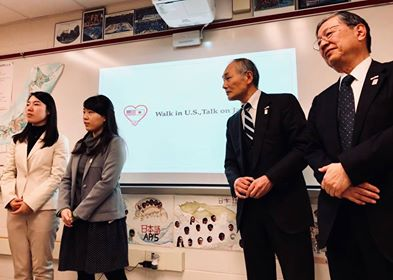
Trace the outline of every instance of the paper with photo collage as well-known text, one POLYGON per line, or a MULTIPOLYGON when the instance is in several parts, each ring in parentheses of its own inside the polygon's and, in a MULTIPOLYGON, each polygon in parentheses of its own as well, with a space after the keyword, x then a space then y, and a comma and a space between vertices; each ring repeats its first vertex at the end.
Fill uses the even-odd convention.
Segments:
POLYGON ((175 201, 174 241, 174 246, 188 248, 219 249, 233 249, 240 250, 239 241, 241 236, 237 233, 236 222, 236 202, 231 196, 176 196, 175 201))
POLYGON ((319 192, 313 191, 309 191, 310 200, 313 214, 314 218, 314 225, 311 229, 311 236, 315 263, 319 265, 327 266, 327 259, 325 253, 325 249, 319 249, 317 245, 317 241, 316 238, 318 234, 317 212, 317 210, 318 196, 319 192))
POLYGON ((172 246, 173 236, 173 219, 174 199, 174 195, 140 195, 135 194, 131 195, 123 195, 128 208, 127 223, 130 243, 145 245, 155 245, 172 246))

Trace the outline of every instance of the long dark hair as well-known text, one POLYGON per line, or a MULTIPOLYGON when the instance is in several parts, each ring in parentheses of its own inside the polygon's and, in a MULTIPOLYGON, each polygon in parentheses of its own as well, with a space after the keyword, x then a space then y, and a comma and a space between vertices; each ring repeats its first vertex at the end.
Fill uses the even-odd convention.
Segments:
MULTIPOLYGON (((45 135, 43 139, 44 144, 42 148, 52 146, 58 140, 59 136, 57 125, 57 113, 56 106, 55 102, 53 98, 49 93, 45 92, 37 91, 39 92, 34 92, 29 95, 28 100, 33 96, 40 100, 40 101, 46 105, 47 116, 46 123, 45 135)), ((27 140, 30 132, 32 128, 32 123, 27 123, 26 127, 19 133, 14 135, 12 138, 14 143, 19 142, 23 142, 27 140)))
MULTIPOLYGON (((103 153, 114 136, 118 136, 118 128, 115 117, 114 107, 110 99, 103 95, 97 95, 88 98, 84 101, 83 106, 86 109, 91 110, 103 116, 106 120, 103 125, 103 130, 101 134, 96 137, 100 138, 98 144, 87 154, 91 155, 95 155, 101 152, 103 153)), ((88 131, 82 139, 77 142, 77 144, 72 152, 74 154, 81 154, 86 152, 86 146, 84 140, 91 134, 88 131)))

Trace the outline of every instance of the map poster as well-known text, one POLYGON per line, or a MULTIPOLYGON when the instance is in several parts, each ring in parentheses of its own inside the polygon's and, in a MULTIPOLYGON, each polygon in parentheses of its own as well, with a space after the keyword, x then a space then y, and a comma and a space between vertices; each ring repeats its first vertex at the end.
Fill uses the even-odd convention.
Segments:
POLYGON ((9 145, 12 136, 20 131, 25 127, 26 123, 24 112, 26 101, 30 93, 36 91, 43 91, 51 93, 62 74, 65 64, 57 63, 47 64, 33 66, 30 72, 30 77, 26 77, 25 90, 22 92, 16 93, 12 93, 12 102, 9 107, 5 112, 1 112, 0 117, 0 166, 4 165, 7 152, 7 146, 9 145))
POLYGON ((0 63, 0 112, 6 111, 10 108, 12 91, 13 77, 13 72, 14 66, 12 62, 7 62, 3 63, 0 63))

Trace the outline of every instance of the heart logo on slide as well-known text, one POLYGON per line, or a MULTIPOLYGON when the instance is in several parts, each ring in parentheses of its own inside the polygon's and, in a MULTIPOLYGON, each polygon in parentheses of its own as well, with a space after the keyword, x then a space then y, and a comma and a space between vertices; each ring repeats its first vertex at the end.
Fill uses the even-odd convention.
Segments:
POLYGON ((124 108, 124 114, 129 121, 130 121, 132 125, 137 126, 140 121, 145 117, 148 111, 148 110, 147 106, 143 105, 139 105, 135 106, 131 105, 129 105, 124 108))

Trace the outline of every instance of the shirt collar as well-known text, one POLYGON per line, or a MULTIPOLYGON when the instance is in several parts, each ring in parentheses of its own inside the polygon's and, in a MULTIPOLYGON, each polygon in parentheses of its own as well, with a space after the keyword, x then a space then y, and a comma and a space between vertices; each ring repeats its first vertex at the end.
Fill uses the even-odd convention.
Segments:
POLYGON ((251 104, 251 108, 255 110, 257 109, 258 103, 260 98, 261 92, 260 90, 256 90, 249 99, 246 103, 250 103, 251 104))
MULTIPOLYGON (((369 56, 365 59, 354 68, 350 74, 351 75, 354 77, 356 81, 364 81, 367 74, 369 68, 372 62, 372 60, 370 56, 369 56)), ((345 74, 343 74, 340 79, 340 84, 342 80, 346 75, 347 74, 345 74)))

